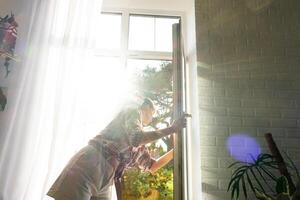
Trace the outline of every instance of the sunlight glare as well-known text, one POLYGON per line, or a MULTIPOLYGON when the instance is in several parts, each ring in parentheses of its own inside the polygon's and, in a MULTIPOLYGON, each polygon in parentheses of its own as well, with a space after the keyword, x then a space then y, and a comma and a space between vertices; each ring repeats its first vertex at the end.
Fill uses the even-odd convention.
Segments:
POLYGON ((119 49, 120 47, 121 33, 121 15, 117 14, 100 14, 98 20, 99 24, 95 26, 96 30, 96 46, 97 48, 106 49, 119 49))
POLYGON ((237 133, 239 134, 234 134, 232 135, 228 138, 226 143, 227 149, 231 156, 235 159, 239 161, 253 163, 253 159, 256 159, 259 154, 261 153, 261 149, 259 143, 252 137, 246 134, 242 133, 237 133))
POLYGON ((131 16, 130 19, 129 43, 129 49, 132 50, 136 50, 153 51, 154 49, 154 36, 155 32, 154 29, 155 25, 154 22, 154 18, 149 17, 135 16, 131 16))
POLYGON ((156 26, 155 31, 155 40, 156 38, 155 44, 155 48, 157 51, 161 51, 172 52, 172 25, 179 22, 179 19, 160 18, 156 18, 155 21, 156 26))
POLYGON ((121 64, 119 58, 109 57, 94 57, 90 64, 86 68, 83 76, 81 92, 79 105, 82 117, 81 119, 84 132, 85 141, 83 141, 82 137, 77 139, 80 144, 81 143, 86 142, 97 134, 112 120, 128 97, 127 96, 131 89, 124 74, 124 68, 121 64))

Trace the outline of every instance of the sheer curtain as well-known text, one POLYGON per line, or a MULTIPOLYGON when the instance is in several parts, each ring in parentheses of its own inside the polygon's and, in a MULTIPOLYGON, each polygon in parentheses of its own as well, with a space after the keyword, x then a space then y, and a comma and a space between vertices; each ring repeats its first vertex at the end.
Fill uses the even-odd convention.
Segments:
POLYGON ((15 97, 11 110, 6 118, 5 127, 1 127, 0 166, 0 199, 7 200, 33 200, 48 199, 45 195, 48 189, 71 156, 81 147, 86 144, 88 138, 96 134, 96 128, 100 129, 113 117, 113 113, 120 104, 122 94, 115 83, 122 79, 122 73, 117 66, 99 66, 97 75, 93 74, 92 82, 88 76, 92 74, 87 68, 95 65, 93 51, 96 36, 94 29, 97 24, 96 15, 100 13, 102 0, 32 0, 27 2, 32 5, 32 13, 26 54, 22 60, 21 72, 15 97), (91 128, 87 128, 86 119, 91 114, 97 117, 99 124, 91 128))

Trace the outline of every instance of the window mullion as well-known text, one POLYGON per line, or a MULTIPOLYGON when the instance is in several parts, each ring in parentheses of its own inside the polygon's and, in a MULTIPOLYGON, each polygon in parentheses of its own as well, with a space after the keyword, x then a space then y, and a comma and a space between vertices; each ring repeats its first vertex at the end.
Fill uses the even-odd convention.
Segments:
POLYGON ((156 50, 156 17, 154 17, 154 50, 156 50))
POLYGON ((158 60, 172 60, 172 53, 170 52, 163 52, 145 51, 128 51, 128 58, 137 59, 141 59, 158 60))
POLYGON ((129 34, 129 16, 130 16, 128 11, 124 11, 122 14, 122 27, 121 46, 121 63, 122 63, 125 68, 126 66, 126 65, 128 57, 128 52, 129 34))

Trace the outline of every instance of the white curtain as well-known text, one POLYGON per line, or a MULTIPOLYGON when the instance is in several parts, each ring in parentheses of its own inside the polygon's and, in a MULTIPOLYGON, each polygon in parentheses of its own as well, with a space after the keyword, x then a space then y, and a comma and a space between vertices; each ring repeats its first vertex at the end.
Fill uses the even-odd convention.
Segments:
POLYGON ((116 111, 124 93, 119 91, 116 82, 120 83, 122 73, 117 66, 97 66, 93 52, 96 37, 94 29, 97 24, 97 16, 101 9, 101 0, 27 0, 32 7, 28 38, 28 42, 26 46, 26 55, 23 56, 20 68, 21 72, 13 102, 10 107, 6 117, 5 127, 1 127, 0 166, 0 200, 34 200, 47 199, 45 194, 68 160, 79 148, 86 144, 87 140, 97 133, 96 129, 102 128, 114 116, 112 111, 116 111), (90 125, 85 119, 97 117, 98 124, 90 125), (98 67, 98 75, 88 70, 93 68, 98 67))

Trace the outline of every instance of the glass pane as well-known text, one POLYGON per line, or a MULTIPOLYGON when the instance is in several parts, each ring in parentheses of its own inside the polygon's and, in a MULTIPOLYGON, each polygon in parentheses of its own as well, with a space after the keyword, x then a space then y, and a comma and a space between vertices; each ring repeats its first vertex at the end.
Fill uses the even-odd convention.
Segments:
POLYGON ((127 67, 126 72, 130 82, 134 86, 136 93, 142 96, 150 97, 156 104, 157 108, 156 116, 162 115, 170 114, 164 119, 163 123, 159 123, 155 124, 155 128, 162 128, 167 127, 171 116, 170 113, 172 106, 172 68, 171 61, 153 60, 147 60, 129 59, 127 63, 127 67))
POLYGON ((154 18, 152 17, 134 16, 130 16, 129 37, 129 50, 133 50, 154 51, 154 38, 155 34, 154 25, 154 18))
POLYGON ((76 138, 76 146, 81 147, 87 144, 88 140, 92 138, 109 123, 117 111, 118 107, 121 103, 123 94, 122 87, 124 86, 123 81, 124 67, 122 67, 119 57, 112 57, 92 56, 87 61, 86 65, 81 68, 80 78, 78 81, 80 84, 77 91, 75 107, 76 105, 76 111, 75 116, 78 116, 77 126, 80 131, 80 137, 76 138), (114 92, 119 90, 121 87, 120 92, 114 92), (109 106, 102 106, 107 105, 109 106))
POLYGON ((155 23, 156 26, 155 31, 155 43, 156 51, 171 52, 172 52, 172 25, 179 22, 179 19, 160 18, 156 18, 155 23))
POLYGON ((98 16, 98 22, 99 22, 96 26, 96 46, 97 48, 106 49, 118 49, 120 48, 121 34, 121 15, 119 14, 102 14, 98 16))
MULTIPOLYGON (((173 103, 172 84, 172 67, 170 61, 152 60, 145 60, 131 59, 127 61, 127 69, 126 67, 127 74, 133 84, 135 84, 139 94, 143 97, 149 97, 154 101, 156 109, 155 117, 152 123, 148 127, 144 127, 148 130, 165 127, 169 125, 171 120, 173 103)), ((171 162, 154 173, 144 173, 134 168, 126 170, 122 178, 123 186, 123 199, 135 199, 139 200, 146 199, 167 199, 165 200, 173 199, 173 162, 171 162), (158 191, 157 188, 163 188, 158 191)), ((173 138, 169 137, 161 139, 154 143, 146 146, 148 149, 152 157, 158 158, 173 148, 173 138)))
POLYGON ((93 122, 97 123, 99 130, 110 121, 110 116, 115 112, 110 108, 117 108, 118 105, 120 105, 126 93, 126 84, 124 84, 125 80, 123 76, 124 72, 124 67, 121 65, 120 58, 116 57, 107 57, 95 56, 91 62, 91 64, 86 66, 82 77, 82 85, 80 103, 83 107, 82 108, 85 113, 84 117, 86 121, 90 123, 93 122), (100 109, 104 105, 109 105, 110 110, 100 109), (98 118, 104 114, 102 113, 106 113, 106 118, 104 119, 98 118))
POLYGON ((172 24, 180 22, 178 18, 155 17, 147 16, 130 16, 129 39, 129 49, 132 50, 153 51, 172 52, 172 24))

